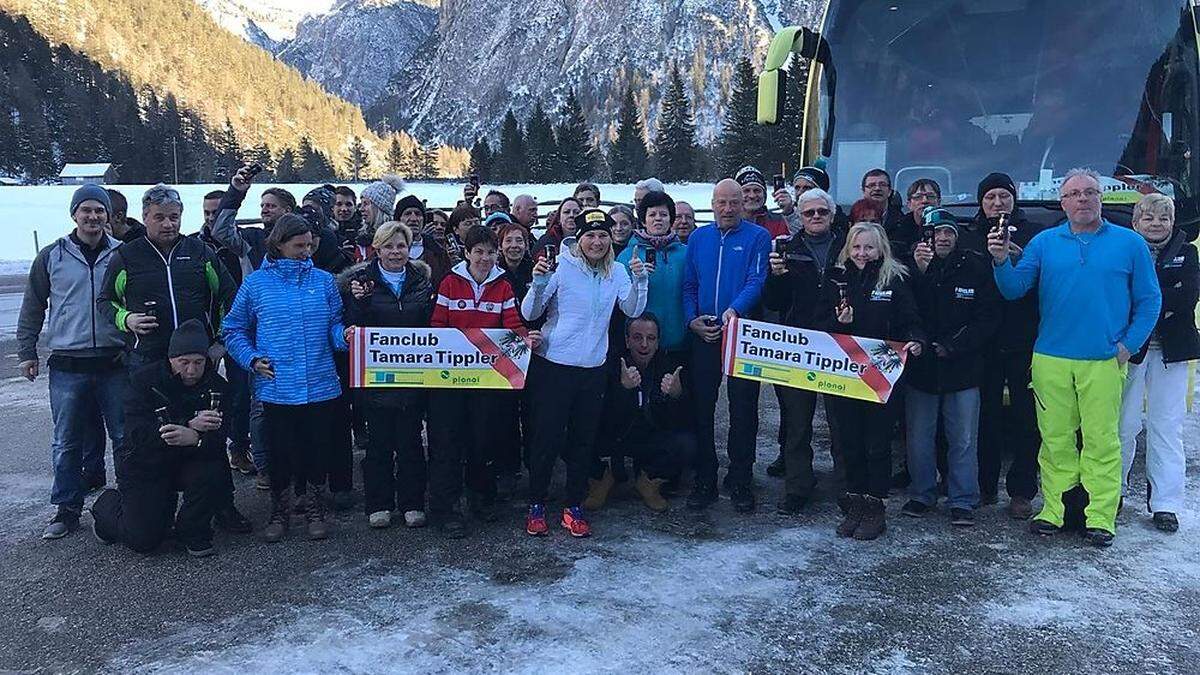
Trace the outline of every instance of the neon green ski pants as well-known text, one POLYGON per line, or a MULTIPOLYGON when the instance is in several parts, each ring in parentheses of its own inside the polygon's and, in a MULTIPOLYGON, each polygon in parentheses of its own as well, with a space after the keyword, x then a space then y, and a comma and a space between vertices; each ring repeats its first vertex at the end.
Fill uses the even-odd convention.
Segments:
POLYGON ((1121 447, 1119 437, 1119 421, 1125 370, 1115 358, 1103 361, 1066 359, 1034 353, 1032 363, 1032 385, 1038 402, 1037 417, 1042 439, 1039 458, 1044 506, 1035 518, 1061 527, 1064 523, 1063 494, 1081 484, 1090 499, 1084 513, 1087 528, 1099 528, 1115 534, 1115 522, 1121 491, 1121 447), (1083 446, 1081 451, 1077 444, 1077 434, 1082 430, 1083 446))

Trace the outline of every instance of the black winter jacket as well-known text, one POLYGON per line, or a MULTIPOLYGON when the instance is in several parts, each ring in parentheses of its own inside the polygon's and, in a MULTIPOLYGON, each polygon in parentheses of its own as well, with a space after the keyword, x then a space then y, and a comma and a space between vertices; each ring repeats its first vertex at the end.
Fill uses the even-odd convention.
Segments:
POLYGON ((795 327, 815 329, 821 306, 821 293, 830 273, 836 266, 836 259, 845 242, 845 233, 834 230, 825 266, 821 267, 808 242, 802 232, 792 237, 787 244, 784 253, 787 273, 782 275, 769 275, 764 288, 764 302, 767 309, 780 313, 784 324, 795 327))
MULTIPOLYGON (((988 348, 989 352, 1010 353, 1031 353, 1037 336, 1040 315, 1037 290, 1033 289, 1017 300, 1007 300, 1001 297, 999 326, 988 348)), ((991 260, 986 241, 988 233, 996 223, 987 219, 981 210, 970 223, 960 223, 957 249, 977 252, 987 261, 991 260)), ((1029 241, 1043 229, 1040 225, 1027 219, 1020 208, 1016 208, 1011 215, 1010 226, 1017 228, 1011 235, 1011 241, 1024 249, 1029 241)))
POLYGON ((225 456, 225 444, 232 403, 227 382, 210 366, 197 384, 191 387, 185 386, 181 379, 172 373, 169 361, 162 359, 142 366, 132 373, 124 401, 125 432, 121 458, 126 468, 155 468, 175 461, 181 458, 215 458, 223 460, 225 456), (158 429, 163 425, 156 411, 164 407, 168 423, 184 426, 200 411, 211 409, 210 395, 213 391, 221 394, 221 411, 226 422, 221 429, 201 434, 201 445, 197 447, 168 446, 162 439, 158 429))
POLYGON ((893 340, 901 342, 914 341, 923 343, 923 348, 928 348, 928 340, 920 320, 912 290, 907 281, 896 278, 883 289, 876 289, 881 263, 876 260, 860 271, 853 263, 833 269, 821 293, 820 312, 816 321, 818 330, 869 338, 893 340), (853 309, 853 320, 848 324, 839 323, 835 315, 841 297, 839 288, 844 288, 847 299, 853 309))
MULTIPOLYGON (((1162 295, 1162 309, 1151 338, 1158 341, 1162 350, 1164 363, 1177 363, 1200 358, 1200 340, 1195 321, 1195 309, 1200 296, 1200 265, 1195 245, 1187 242, 1188 233, 1177 228, 1168 242, 1159 252, 1155 265, 1162 295)), ((1148 342, 1130 361, 1140 363, 1144 360, 1148 347, 1148 342)))
MULTIPOLYGON (((357 264, 340 273, 337 281, 344 300, 344 325, 364 327, 428 327, 433 308, 432 291, 427 264, 409 259, 399 299, 382 277, 377 260, 357 264), (350 293, 350 281, 362 270, 374 284, 371 294, 360 301, 350 293)), ((355 391, 356 401, 361 404, 375 407, 404 408, 420 404, 424 395, 421 389, 363 388, 355 391)))
POLYGON ((961 391, 979 386, 986 363, 984 351, 1000 321, 1000 296, 994 284, 990 258, 985 259, 978 253, 956 249, 945 258, 934 258, 924 273, 916 272, 913 283, 918 309, 930 341, 927 349, 909 363, 909 384, 920 391, 932 394, 961 391), (938 357, 933 343, 941 345, 950 353, 945 357, 938 357))
POLYGON ((149 301, 155 302, 159 327, 149 334, 133 337, 133 351, 150 360, 165 358, 170 337, 176 327, 189 319, 196 318, 206 324, 210 338, 219 334, 221 321, 231 305, 236 291, 236 284, 215 251, 197 237, 181 236, 166 257, 145 237, 120 246, 111 258, 97 302, 102 314, 122 331, 130 335, 124 321, 129 313, 142 313, 149 301))
POLYGON ((677 400, 667 396, 661 390, 662 377, 684 364, 679 358, 660 350, 654 356, 645 370, 641 370, 642 382, 639 388, 630 390, 623 387, 620 381, 620 362, 622 356, 628 366, 635 366, 632 356, 626 351, 610 361, 604 419, 608 421, 601 439, 601 446, 607 448, 644 440, 652 433, 666 431, 683 431, 691 428, 691 410, 686 372, 680 373, 683 380, 683 393, 677 400))

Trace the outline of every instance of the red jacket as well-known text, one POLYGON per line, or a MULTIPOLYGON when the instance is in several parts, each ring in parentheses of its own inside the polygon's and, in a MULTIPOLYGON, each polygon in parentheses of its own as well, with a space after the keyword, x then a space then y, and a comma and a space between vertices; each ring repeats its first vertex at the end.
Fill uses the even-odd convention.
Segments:
POLYGON ((514 291, 502 269, 495 267, 483 284, 477 284, 471 276, 467 268, 468 263, 464 261, 456 265, 440 283, 430 323, 431 327, 472 328, 506 328, 524 334, 524 327, 517 310, 514 291))
POLYGON ((790 237, 791 233, 786 220, 781 214, 769 212, 765 207, 755 214, 754 221, 756 224, 766 229, 772 240, 779 237, 790 237))

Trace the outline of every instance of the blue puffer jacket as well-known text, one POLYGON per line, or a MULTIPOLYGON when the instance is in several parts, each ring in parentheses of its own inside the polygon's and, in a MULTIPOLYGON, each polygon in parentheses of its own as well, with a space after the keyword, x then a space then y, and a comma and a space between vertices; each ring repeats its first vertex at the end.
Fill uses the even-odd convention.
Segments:
MULTIPOLYGON (((686 246, 674 238, 656 251, 655 272, 650 276, 648 293, 645 311, 653 313, 659 321, 660 327, 659 345, 661 350, 672 351, 684 349, 687 329, 684 319, 683 296, 682 290, 686 256, 686 246)), ((617 261, 627 266, 635 252, 640 260, 646 260, 646 249, 653 248, 653 244, 635 232, 629 245, 617 257, 617 261)))
POLYGON ((266 259, 259 270, 246 277, 223 324, 224 341, 229 354, 245 369, 252 370, 251 363, 257 358, 268 358, 276 372, 274 380, 254 375, 254 394, 262 402, 283 405, 299 405, 330 400, 340 396, 341 390, 333 356, 333 350, 346 351, 348 347, 344 339, 343 306, 333 275, 313 267, 311 260, 299 261, 266 259))

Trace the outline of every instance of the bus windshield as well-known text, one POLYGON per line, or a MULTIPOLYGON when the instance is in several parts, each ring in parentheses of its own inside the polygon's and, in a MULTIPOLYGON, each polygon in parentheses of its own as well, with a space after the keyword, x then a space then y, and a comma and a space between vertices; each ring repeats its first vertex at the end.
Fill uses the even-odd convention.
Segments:
POLYGON ((867 169, 881 165, 891 171, 897 191, 919 178, 932 177, 941 184, 946 203, 974 203, 976 184, 991 171, 1008 172, 1019 185, 1021 200, 1057 200, 1057 188, 1068 169, 1085 166, 1117 179, 1105 184, 1106 202, 1133 202, 1142 193, 1156 190, 1175 197, 1184 208, 1180 216, 1195 215, 1196 159, 1191 152, 1198 135, 1197 52, 1191 0, 1106 0, 1067 2, 1060 0, 832 0, 823 34, 828 43, 837 81, 832 118, 822 91, 822 134, 833 133, 829 166, 838 202, 853 202, 860 194, 860 179, 867 169))

